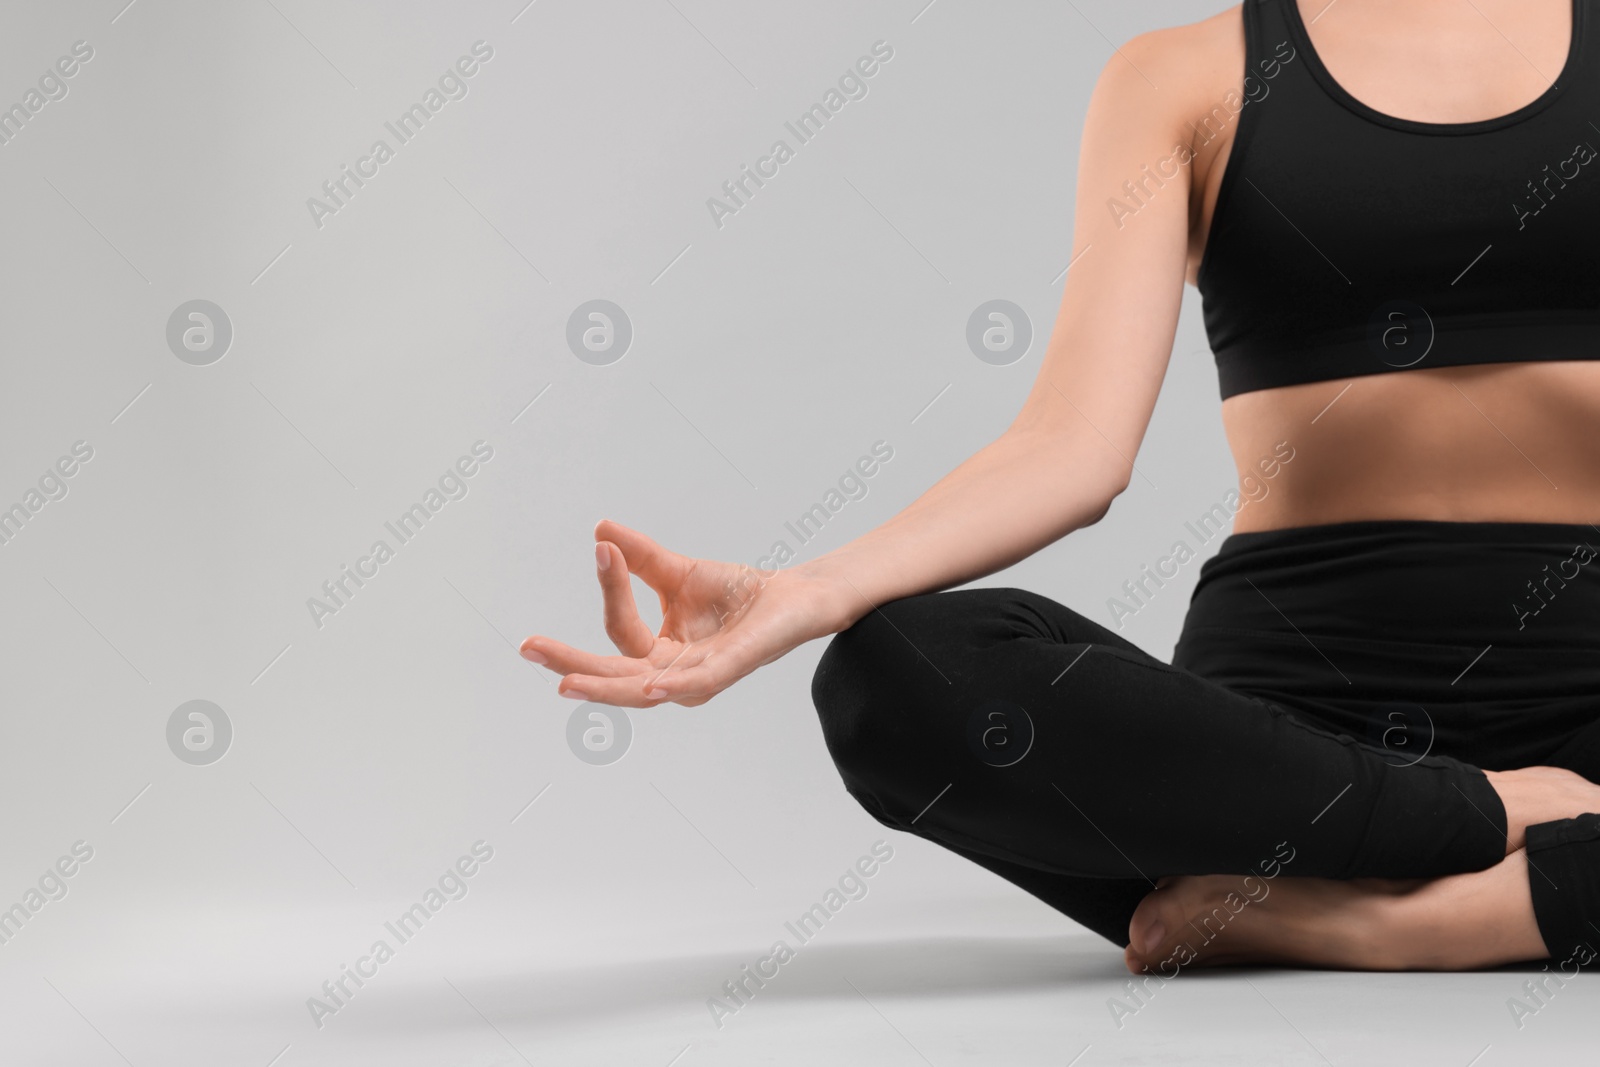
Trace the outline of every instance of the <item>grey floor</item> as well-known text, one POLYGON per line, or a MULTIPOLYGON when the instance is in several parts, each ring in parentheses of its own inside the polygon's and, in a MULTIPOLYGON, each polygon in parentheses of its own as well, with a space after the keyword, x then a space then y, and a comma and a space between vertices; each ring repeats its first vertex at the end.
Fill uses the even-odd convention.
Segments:
POLYGON ((6 1023, 0 1035, 0 1063, 33 1065, 373 1065, 455 1067, 544 1063, 692 1067, 717 1064, 1025 1065, 1196 1064, 1395 1064, 1457 1067, 1588 1061, 1599 992, 1588 981, 1557 987, 1518 1025, 1508 1005, 1535 974, 1517 970, 1457 975, 1394 975, 1243 969, 1187 972, 1139 1000, 1130 996, 1118 953, 1034 902, 918 840, 897 839, 895 859, 804 944, 782 926, 828 885, 827 875, 753 894, 743 907, 707 907, 713 893, 638 904, 628 922, 603 918, 616 904, 575 904, 565 916, 517 905, 513 871, 484 865, 467 897, 449 903, 318 1028, 305 1005, 321 979, 352 958, 406 902, 373 900, 339 909, 252 907, 200 899, 171 899, 133 908, 85 883, 46 909, 2 951, 6 1023), (734 1013, 715 1020, 706 1002, 781 937, 799 950, 734 1013))

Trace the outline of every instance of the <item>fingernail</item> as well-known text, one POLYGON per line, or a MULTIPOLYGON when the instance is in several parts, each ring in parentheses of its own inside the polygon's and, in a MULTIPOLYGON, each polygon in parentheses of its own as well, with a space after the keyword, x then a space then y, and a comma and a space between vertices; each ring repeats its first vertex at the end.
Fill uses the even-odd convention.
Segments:
POLYGON ((596 545, 596 560, 598 569, 602 571, 607 570, 610 565, 609 555, 606 545, 602 543, 596 545))
POLYGON ((549 662, 546 657, 536 649, 532 648, 525 648, 520 651, 521 656, 532 663, 540 665, 545 665, 549 662))
POLYGON ((562 696, 578 700, 586 700, 590 699, 588 695, 581 690, 574 688, 570 688, 561 693, 562 696))
POLYGON ((1149 927, 1143 939, 1141 951, 1147 954, 1152 953, 1161 947, 1166 932, 1163 923, 1157 921, 1149 927))
POLYGON ((659 686, 648 690, 646 694, 647 699, 661 699, 667 695, 667 691, 659 686))

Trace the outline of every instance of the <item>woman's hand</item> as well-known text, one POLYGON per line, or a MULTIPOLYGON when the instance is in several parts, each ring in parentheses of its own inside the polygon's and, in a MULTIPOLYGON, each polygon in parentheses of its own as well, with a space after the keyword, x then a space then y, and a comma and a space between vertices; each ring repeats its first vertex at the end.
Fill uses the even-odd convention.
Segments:
POLYGON ((837 606, 841 596, 829 584, 790 572, 763 572, 745 565, 690 558, 665 549, 645 535, 605 519, 595 529, 597 573, 603 594, 605 630, 621 655, 608 656, 583 651, 541 634, 528 637, 519 648, 523 657, 564 674, 557 691, 566 697, 628 707, 648 707, 667 702, 698 706, 755 669, 811 639, 844 628, 849 616, 837 606), (629 575, 636 574, 659 594, 663 617, 660 634, 653 634, 638 613, 629 575))

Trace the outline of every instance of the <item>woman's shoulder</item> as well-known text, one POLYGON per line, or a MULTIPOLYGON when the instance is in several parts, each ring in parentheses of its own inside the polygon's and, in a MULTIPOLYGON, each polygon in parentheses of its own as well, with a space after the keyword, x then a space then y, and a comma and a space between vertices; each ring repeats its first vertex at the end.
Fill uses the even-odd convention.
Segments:
POLYGON ((1147 31, 1129 40, 1107 59, 1104 74, 1118 74, 1151 83, 1160 91, 1196 88, 1237 91, 1245 73, 1245 25, 1242 2, 1199 21, 1147 31))
POLYGON ((1101 71, 1095 93, 1110 110, 1136 109, 1147 117, 1152 107, 1185 125, 1241 89, 1246 62, 1242 4, 1237 4, 1199 21, 1145 31, 1116 47, 1101 71))

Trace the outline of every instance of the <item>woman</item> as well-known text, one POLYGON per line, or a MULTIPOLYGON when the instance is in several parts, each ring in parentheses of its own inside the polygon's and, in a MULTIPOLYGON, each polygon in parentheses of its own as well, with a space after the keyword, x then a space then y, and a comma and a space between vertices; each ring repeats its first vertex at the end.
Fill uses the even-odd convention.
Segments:
MULTIPOLYGON (((760 665, 831 633, 811 687, 828 746, 851 793, 881 822, 926 837, 994 871, 1122 946, 1133 972, 1238 960, 1374 969, 1460 969, 1548 958, 1568 969, 1593 961, 1600 937, 1600 615, 1600 434, 1600 166, 1600 44, 1585 0, 1340 0, 1250 0, 1209 20, 1137 37, 1109 61, 1092 96, 1080 154, 1074 263, 1036 383, 1012 426, 889 522, 827 555, 776 573, 678 555, 609 520, 595 528, 606 627, 621 656, 599 656, 535 635, 522 653, 561 672, 564 696, 633 707, 702 703, 760 665), (1245 510, 1201 575, 1170 667, 1074 611, 1022 589, 959 589, 1102 517, 1125 486, 1166 369, 1186 279, 1198 287, 1220 375, 1223 420, 1241 477, 1274 476, 1274 492, 1245 510), (666 619, 659 637, 636 614, 629 571, 659 591, 666 619)), ((1131 596, 1162 580, 1147 569, 1131 596)))

